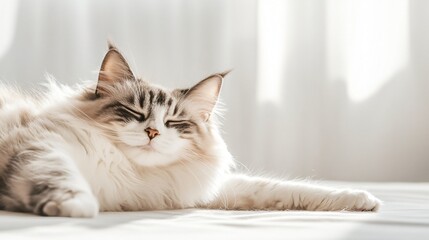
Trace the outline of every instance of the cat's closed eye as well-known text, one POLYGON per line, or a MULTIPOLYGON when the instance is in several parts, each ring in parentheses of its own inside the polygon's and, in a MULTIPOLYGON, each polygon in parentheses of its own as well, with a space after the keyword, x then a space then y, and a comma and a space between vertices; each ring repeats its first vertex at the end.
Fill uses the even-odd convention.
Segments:
POLYGON ((139 112, 136 111, 124 105, 119 105, 115 110, 116 114, 118 115, 125 120, 129 121, 132 120, 136 120, 140 122, 144 122, 146 119, 145 115, 143 113, 139 112))
POLYGON ((196 124, 191 121, 187 120, 169 120, 165 122, 165 126, 169 128, 175 128, 180 131, 182 131, 190 128, 194 126, 196 124))

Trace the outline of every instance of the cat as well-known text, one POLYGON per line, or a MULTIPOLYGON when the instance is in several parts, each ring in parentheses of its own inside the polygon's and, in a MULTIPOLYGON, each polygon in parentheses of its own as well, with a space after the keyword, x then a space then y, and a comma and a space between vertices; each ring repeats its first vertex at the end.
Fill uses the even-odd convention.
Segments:
POLYGON ((124 57, 111 43, 102 63, 97 83, 72 88, 50 81, 49 91, 32 96, 2 85, 0 92, 0 209, 11 211, 28 212, 44 216, 81 217, 94 217, 101 211, 131 211, 197 208, 236 210, 256 210, 375 211, 379 209, 381 201, 366 191, 325 187, 307 182, 274 180, 268 178, 248 176, 234 172, 234 161, 219 132, 216 107, 223 80, 227 72, 211 75, 190 88, 169 90, 135 77, 124 57))

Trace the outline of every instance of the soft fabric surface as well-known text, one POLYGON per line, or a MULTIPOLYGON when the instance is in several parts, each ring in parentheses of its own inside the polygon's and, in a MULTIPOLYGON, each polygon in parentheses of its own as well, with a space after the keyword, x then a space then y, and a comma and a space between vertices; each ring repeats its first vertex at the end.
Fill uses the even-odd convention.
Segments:
POLYGON ((274 212, 260 211, 226 211, 193 209, 169 211, 134 212, 118 213, 103 213, 94 219, 78 219, 41 217, 25 214, 5 212, 0 212, 0 239, 71 239, 75 240, 90 239, 217 239, 319 239, 429 239, 429 183, 329 183, 329 185, 367 189, 385 202, 379 213, 357 212, 317 212, 295 211, 274 212))

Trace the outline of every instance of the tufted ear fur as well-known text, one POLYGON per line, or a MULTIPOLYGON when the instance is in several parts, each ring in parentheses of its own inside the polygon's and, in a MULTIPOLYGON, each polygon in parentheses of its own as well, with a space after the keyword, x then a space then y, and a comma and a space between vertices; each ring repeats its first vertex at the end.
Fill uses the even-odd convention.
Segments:
POLYGON ((222 85, 223 79, 230 71, 225 72, 211 75, 198 83, 187 91, 184 96, 184 100, 191 111, 201 117, 203 121, 208 121, 215 106, 218 100, 219 95, 222 85))
POLYGON ((103 89, 107 86, 109 86, 119 81, 135 80, 134 74, 132 72, 127 62, 117 48, 110 43, 109 44, 109 49, 105 56, 103 61, 101 67, 98 79, 98 82, 96 90, 96 95, 103 95, 106 89, 103 89))

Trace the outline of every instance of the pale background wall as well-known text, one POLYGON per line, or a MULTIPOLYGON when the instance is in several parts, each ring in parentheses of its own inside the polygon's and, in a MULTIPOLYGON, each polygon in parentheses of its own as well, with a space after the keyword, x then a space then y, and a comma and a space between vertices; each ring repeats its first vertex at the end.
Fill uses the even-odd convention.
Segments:
POLYGON ((37 0, 1 0, 0 5, 0 79, 4 82, 16 83, 24 88, 37 87, 44 79, 44 72, 52 73, 60 82, 67 83, 96 79, 99 66, 106 49, 106 38, 112 38, 128 58, 136 73, 147 79, 169 87, 186 87, 211 73, 233 68, 233 72, 225 81, 222 98, 228 110, 224 122, 224 136, 234 156, 254 172, 262 172, 277 176, 306 177, 340 180, 379 181, 429 181, 429 46, 429 1, 421 0, 333 0, 329 1, 313 0, 202 0, 121 1, 93 0, 37 0))

